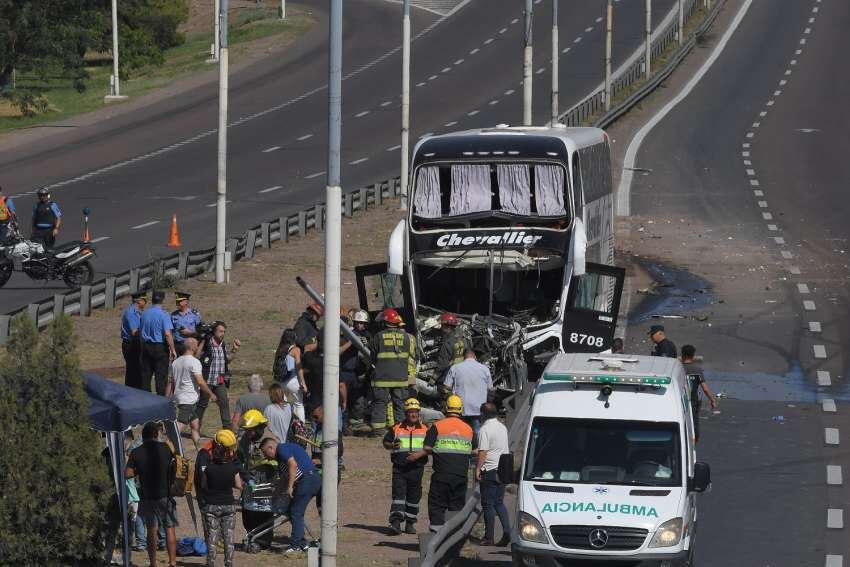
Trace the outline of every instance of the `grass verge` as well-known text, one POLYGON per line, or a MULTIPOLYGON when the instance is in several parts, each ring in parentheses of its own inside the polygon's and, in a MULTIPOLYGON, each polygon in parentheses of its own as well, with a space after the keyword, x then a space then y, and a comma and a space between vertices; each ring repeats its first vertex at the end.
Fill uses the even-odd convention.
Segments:
MULTIPOLYGON (((43 89, 49 102, 49 111, 33 116, 22 116, 5 101, 0 101, 0 132, 58 121, 104 107, 104 95, 108 92, 112 67, 110 57, 92 57, 88 69, 90 76, 82 93, 76 91, 68 78, 58 75, 43 81, 33 76, 18 75, 15 82, 18 87, 37 87, 43 89)), ((290 6, 287 11, 287 20, 278 20, 276 8, 250 7, 233 11, 230 28, 230 62, 235 65, 246 56, 271 45, 272 37, 276 48, 288 45, 311 28, 315 21, 309 10, 300 6, 290 6)), ((165 87, 176 81, 214 68, 207 60, 210 54, 211 35, 207 33, 196 33, 188 36, 185 43, 167 51, 165 63, 161 66, 149 66, 135 71, 129 79, 121 82, 121 94, 136 98, 158 88, 165 87)))

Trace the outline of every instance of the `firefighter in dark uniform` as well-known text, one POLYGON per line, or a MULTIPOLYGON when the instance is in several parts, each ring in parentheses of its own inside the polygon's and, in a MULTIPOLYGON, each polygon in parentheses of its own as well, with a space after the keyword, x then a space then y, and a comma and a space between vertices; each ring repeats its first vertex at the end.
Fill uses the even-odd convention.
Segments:
POLYGON ((391 451, 392 473, 392 501, 389 516, 389 527, 395 535, 402 534, 401 522, 405 521, 404 533, 416 534, 416 524, 422 492, 422 479, 425 465, 428 459, 426 454, 411 460, 407 459, 412 453, 422 453, 427 427, 420 422, 420 402, 415 398, 410 398, 405 401, 405 420, 394 425, 387 433, 383 440, 384 448, 391 451))
POLYGON ((202 319, 200 313, 189 305, 189 301, 191 294, 183 292, 175 292, 177 309, 171 313, 171 318, 174 329, 173 339, 177 343, 183 342, 186 338, 194 335, 196 327, 201 323, 202 319))
POLYGON ((460 321, 454 313, 446 312, 441 315, 439 320, 441 325, 442 337, 442 341, 437 359, 438 379, 438 383, 442 384, 450 367, 463 361, 465 352, 467 345, 460 328, 459 329, 460 321))
POLYGON ((409 454, 408 459, 412 460, 427 455, 433 455, 433 468, 428 497, 428 506, 430 530, 435 532, 444 525, 446 511, 458 511, 462 509, 466 501, 467 479, 473 447, 473 429, 460 418, 463 411, 463 401, 458 395, 450 395, 446 401, 446 411, 447 417, 432 424, 426 433, 422 452, 409 454))
POLYGON ((653 351, 651 352, 651 356, 677 358, 678 356, 677 350, 675 345, 671 340, 667 338, 664 326, 660 325, 652 325, 648 333, 651 340, 655 344, 653 351))
MULTIPOLYGON (((267 459, 260 449, 268 419, 258 410, 250 409, 242 417, 241 424, 242 432, 239 438, 236 456, 242 468, 241 476, 246 485, 242 492, 242 522, 247 533, 274 519, 274 490, 267 487, 269 483, 273 483, 279 478, 277 461, 267 459)), ((253 543, 262 548, 270 548, 272 543, 273 529, 259 537, 252 539, 253 543)))
POLYGON ((130 387, 141 388, 141 339, 140 330, 142 313, 147 303, 147 295, 143 292, 132 293, 132 300, 122 313, 121 326, 122 352, 125 362, 125 385, 130 387))
POLYGON ((296 334, 296 344, 303 350, 305 345, 311 342, 312 338, 318 338, 319 332, 318 321, 324 316, 324 310, 323 306, 317 303, 312 303, 306 307, 305 311, 298 318, 293 327, 296 334))
POLYGON ((404 412, 404 401, 407 397, 409 386, 415 384, 416 368, 415 339, 402 328, 403 320, 395 309, 385 308, 382 314, 386 328, 375 335, 369 345, 375 370, 372 382, 373 390, 373 402, 371 410, 371 419, 372 435, 384 437, 386 428, 401 420, 404 412), (388 419, 387 404, 392 400, 393 416, 392 420, 388 419))
POLYGON ((38 202, 33 205, 32 228, 31 236, 33 240, 37 240, 43 242, 45 246, 49 248, 54 246, 62 221, 62 213, 57 204, 51 200, 49 192, 45 187, 37 191, 38 202))

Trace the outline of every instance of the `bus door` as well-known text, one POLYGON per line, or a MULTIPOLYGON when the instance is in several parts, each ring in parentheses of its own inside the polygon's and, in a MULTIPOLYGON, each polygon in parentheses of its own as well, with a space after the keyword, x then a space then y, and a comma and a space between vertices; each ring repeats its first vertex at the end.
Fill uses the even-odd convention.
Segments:
POLYGON ((564 316, 562 342, 564 352, 600 352, 610 349, 615 333, 625 275, 625 270, 618 267, 587 262, 586 273, 573 279, 564 316))
POLYGON ((415 325, 410 298, 409 282, 405 274, 401 276, 388 273, 388 263, 380 263, 354 267, 360 308, 369 312, 370 319, 373 323, 372 328, 378 330, 374 323, 378 315, 384 309, 390 307, 396 309, 404 321, 406 330, 412 334, 415 330, 415 325))

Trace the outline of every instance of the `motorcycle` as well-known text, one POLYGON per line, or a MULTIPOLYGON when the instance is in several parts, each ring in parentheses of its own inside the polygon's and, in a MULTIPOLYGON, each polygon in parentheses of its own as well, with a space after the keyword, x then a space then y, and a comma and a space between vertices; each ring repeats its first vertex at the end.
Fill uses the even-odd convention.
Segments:
POLYGON ((91 257, 95 256, 95 248, 88 243, 80 241, 71 241, 49 249, 41 242, 23 238, 14 222, 8 224, 6 238, 0 242, 0 288, 7 283, 16 267, 16 263, 20 263, 20 270, 34 280, 53 280, 62 279, 68 287, 74 288, 92 283, 94 276, 94 269, 90 261, 91 257))

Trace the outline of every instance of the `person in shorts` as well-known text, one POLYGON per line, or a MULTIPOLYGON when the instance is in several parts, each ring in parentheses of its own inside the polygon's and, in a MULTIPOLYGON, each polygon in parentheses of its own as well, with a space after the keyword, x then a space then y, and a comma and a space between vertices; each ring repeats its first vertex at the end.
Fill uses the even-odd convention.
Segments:
POLYGON ((175 345, 178 356, 172 363, 172 376, 166 388, 166 395, 171 397, 177 407, 177 420, 181 434, 189 425, 194 444, 197 450, 200 440, 200 423, 197 411, 197 404, 202 390, 214 403, 217 399, 216 395, 212 392, 203 376, 201 362, 194 355, 197 348, 197 340, 193 338, 186 338, 185 340, 175 345))
POLYGON ((126 478, 138 477, 140 481, 140 498, 138 512, 147 529, 147 547, 150 564, 156 566, 157 534, 159 526, 164 526, 166 534, 166 544, 170 567, 176 565, 176 545, 175 528, 178 524, 176 516, 176 504, 174 499, 169 496, 169 489, 175 477, 175 460, 172 452, 166 444, 160 441, 161 430, 158 423, 149 422, 142 429, 142 445, 133 450, 130 454, 125 472, 126 478))

